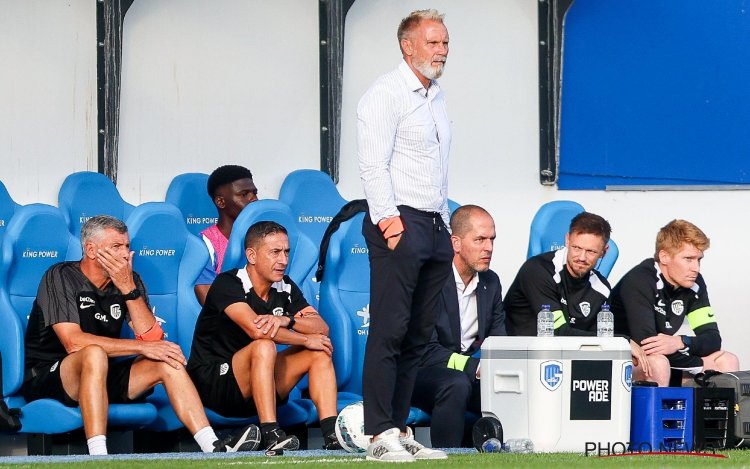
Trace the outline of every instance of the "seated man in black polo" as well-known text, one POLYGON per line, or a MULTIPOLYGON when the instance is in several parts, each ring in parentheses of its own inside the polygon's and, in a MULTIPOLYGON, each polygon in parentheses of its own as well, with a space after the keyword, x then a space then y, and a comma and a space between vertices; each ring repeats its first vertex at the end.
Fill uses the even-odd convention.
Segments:
MULTIPOLYGON (((653 258, 646 259, 627 273, 614 288, 612 296, 612 307, 615 318, 615 330, 628 334, 643 347, 650 360, 659 360, 669 367, 694 374, 706 369, 726 372, 739 370, 738 356, 721 349, 721 338, 713 309, 710 304, 704 279, 700 272, 701 259, 710 245, 708 237, 695 225, 684 220, 673 220, 660 230, 656 239, 656 250, 653 258), (676 334, 686 318, 695 336, 676 334)), ((666 386, 669 381, 658 384, 666 386)))
MULTIPOLYGON (((609 223, 601 216, 587 212, 582 212, 573 218, 565 238, 565 248, 541 254, 529 259, 523 264, 508 292, 505 305, 508 316, 508 330, 510 335, 536 336, 537 315, 543 305, 549 305, 554 315, 554 335, 597 336, 597 315, 610 296, 610 285, 607 279, 595 269, 596 264, 606 253, 611 231, 609 223)), ((635 379, 647 379, 662 383, 669 381, 669 370, 665 363, 653 357, 649 359, 638 344, 630 340, 634 368, 633 372, 635 379)))
POLYGON ((29 319, 25 341, 25 373, 23 393, 27 401, 45 398, 56 399, 69 406, 80 405, 85 434, 90 455, 106 455, 107 403, 126 403, 136 401, 149 395, 156 384, 162 383, 178 417, 191 433, 204 452, 224 452, 257 449, 260 439, 258 426, 251 425, 225 440, 219 440, 209 423, 197 392, 184 366, 187 362, 179 346, 163 339, 164 335, 149 306, 145 288, 139 276, 132 268, 133 254, 126 225, 118 219, 107 216, 96 216, 86 222, 81 229, 82 261, 56 263, 44 274, 29 319), (135 333, 136 340, 120 339, 123 326, 127 323, 135 333))
POLYGON ((326 449, 340 449, 335 433, 337 391, 328 326, 313 307, 308 304, 299 288, 285 273, 289 260, 290 248, 286 228, 274 222, 260 221, 249 227, 244 242, 247 264, 244 268, 225 271, 216 278, 208 292, 206 301, 197 321, 188 368, 206 407, 227 416, 259 416, 263 447, 275 453, 299 449, 297 436, 285 434, 276 421, 276 405, 285 401, 293 387, 307 374, 309 378, 310 395, 317 408, 326 449), (277 344, 288 344, 289 348, 277 353, 277 344))

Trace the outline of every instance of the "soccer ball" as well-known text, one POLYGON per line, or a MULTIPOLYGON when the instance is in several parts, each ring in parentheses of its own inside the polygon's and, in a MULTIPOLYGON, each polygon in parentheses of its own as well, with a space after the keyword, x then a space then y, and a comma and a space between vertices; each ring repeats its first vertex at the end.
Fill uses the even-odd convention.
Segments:
POLYGON ((363 401, 358 401, 347 406, 340 412, 336 420, 335 432, 338 440, 343 448, 350 453, 361 453, 366 451, 370 441, 370 437, 364 434, 364 424, 363 401))

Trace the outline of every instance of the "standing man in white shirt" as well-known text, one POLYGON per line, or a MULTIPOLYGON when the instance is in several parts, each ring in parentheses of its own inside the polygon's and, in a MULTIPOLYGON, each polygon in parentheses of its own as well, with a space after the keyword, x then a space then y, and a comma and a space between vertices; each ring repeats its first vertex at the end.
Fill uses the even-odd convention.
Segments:
POLYGON ((448 457, 444 452, 423 447, 413 439, 405 424, 420 359, 435 327, 437 304, 441 290, 450 274, 453 254, 448 227, 447 172, 451 133, 443 91, 435 80, 442 74, 448 52, 448 32, 443 22, 443 15, 433 9, 415 11, 401 21, 397 35, 403 59, 397 69, 377 79, 358 104, 358 156, 361 176, 369 209, 363 224, 363 233, 368 245, 371 270, 370 327, 364 362, 363 385, 365 433, 374 436, 367 452, 367 460, 411 462, 415 459, 442 459, 448 457))

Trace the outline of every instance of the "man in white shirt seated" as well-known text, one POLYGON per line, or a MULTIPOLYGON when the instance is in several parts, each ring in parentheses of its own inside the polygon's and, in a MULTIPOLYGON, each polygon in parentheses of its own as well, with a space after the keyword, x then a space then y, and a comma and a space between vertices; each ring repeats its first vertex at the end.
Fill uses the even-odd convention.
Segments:
POLYGON ((502 300, 502 288, 497 274, 489 269, 496 235, 494 221, 488 212, 479 206, 466 205, 459 208, 453 213, 450 222, 452 233, 451 240, 454 253, 453 264, 453 274, 445 284, 439 301, 437 325, 420 366, 412 399, 412 404, 432 414, 431 427, 431 441, 433 447, 459 447, 463 441, 466 411, 480 412, 479 358, 473 357, 487 336, 506 335, 504 306, 502 300))

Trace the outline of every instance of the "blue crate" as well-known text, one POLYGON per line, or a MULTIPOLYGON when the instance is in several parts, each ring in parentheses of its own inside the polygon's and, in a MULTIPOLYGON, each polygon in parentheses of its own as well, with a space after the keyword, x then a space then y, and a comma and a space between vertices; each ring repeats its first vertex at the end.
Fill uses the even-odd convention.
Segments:
POLYGON ((691 450, 693 445, 694 425, 693 419, 694 397, 692 388, 670 387, 645 387, 635 386, 632 390, 631 419, 631 445, 634 450, 645 450, 649 449, 646 444, 650 445, 650 449, 654 451, 666 450, 670 451, 691 450))

